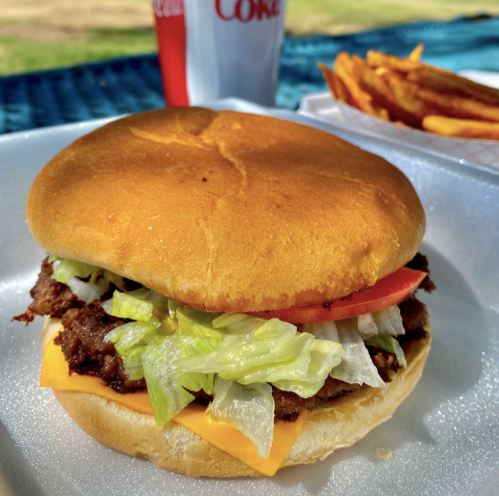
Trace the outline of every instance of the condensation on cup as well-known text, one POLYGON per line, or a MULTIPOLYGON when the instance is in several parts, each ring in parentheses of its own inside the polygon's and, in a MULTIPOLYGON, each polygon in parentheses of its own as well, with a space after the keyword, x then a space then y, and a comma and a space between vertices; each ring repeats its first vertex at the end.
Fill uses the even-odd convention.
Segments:
POLYGON ((274 106, 286 0, 153 0, 159 51, 161 73, 167 106, 186 106, 228 97, 237 97, 268 106, 274 106))

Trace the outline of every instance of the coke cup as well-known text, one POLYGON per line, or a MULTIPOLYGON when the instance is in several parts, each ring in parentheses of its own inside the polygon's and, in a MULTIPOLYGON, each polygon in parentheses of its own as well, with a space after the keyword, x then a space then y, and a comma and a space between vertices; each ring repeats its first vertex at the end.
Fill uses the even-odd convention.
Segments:
POLYGON ((153 0, 159 51, 160 66, 165 98, 168 107, 191 105, 227 97, 237 97, 268 106, 274 106, 286 0, 153 0))

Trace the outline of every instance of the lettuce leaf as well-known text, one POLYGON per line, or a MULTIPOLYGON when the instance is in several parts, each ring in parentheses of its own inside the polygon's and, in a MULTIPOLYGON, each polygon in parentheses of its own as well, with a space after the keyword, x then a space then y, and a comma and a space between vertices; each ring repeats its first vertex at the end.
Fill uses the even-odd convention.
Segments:
POLYGON ((257 383, 244 385, 217 377, 215 384, 215 396, 211 406, 211 415, 217 420, 227 422, 242 432, 255 445, 258 455, 264 459, 268 458, 273 441, 274 419, 274 404, 271 385, 264 383, 257 383))
POLYGON ((116 349, 123 359, 123 363, 130 380, 138 380, 144 377, 142 365, 142 354, 150 343, 160 343, 165 338, 157 332, 161 324, 156 319, 147 323, 142 321, 131 322, 115 328, 105 336, 104 341, 113 343, 116 349))
POLYGON ((397 304, 385 309, 371 313, 380 334, 387 334, 393 336, 404 335, 405 331, 399 309, 397 304))
POLYGON ((156 331, 161 326, 160 322, 155 319, 149 322, 137 321, 128 323, 117 327, 107 334, 104 339, 105 342, 112 342, 115 346, 116 350, 122 355, 128 355, 131 350, 139 346, 145 346, 154 341, 150 335, 156 331))
POLYGON ((96 285, 87 283, 75 277, 73 277, 68 284, 72 291, 79 299, 87 304, 89 304, 96 300, 100 298, 103 293, 100 287, 96 285))
POLYGON ((179 358, 179 352, 174 336, 168 336, 158 345, 152 344, 148 346, 142 354, 143 368, 148 390, 151 405, 154 411, 157 426, 163 426, 178 413, 194 400, 194 396, 184 389, 182 385, 183 372, 177 367, 176 363, 179 358))
MULTIPOLYGON (((213 315, 193 309, 178 306, 176 310, 176 315, 178 318, 178 328, 175 336, 176 342, 179 352, 179 359, 187 359, 208 353, 217 348, 227 334, 222 330, 216 330, 211 327, 210 323, 213 318, 213 315)), ((198 391, 202 388, 207 394, 214 395, 214 373, 190 372, 184 372, 181 382, 183 386, 192 391, 198 391)))
POLYGON ((144 378, 143 364, 142 355, 146 350, 147 346, 140 346, 140 347, 132 349, 128 355, 122 355, 122 359, 124 367, 129 379, 133 381, 136 381, 144 378))
POLYGON ((153 310, 154 306, 153 303, 147 300, 140 298, 115 290, 113 294, 112 303, 112 307, 110 311, 108 311, 109 307, 109 303, 103 302, 102 306, 105 311, 116 317, 138 320, 148 323, 153 315, 153 310))
POLYGON ((179 362, 211 351, 218 346, 225 336, 223 331, 215 330, 206 324, 212 320, 214 316, 192 309, 183 308, 178 306, 175 313, 179 320, 177 332, 173 335, 165 337, 159 345, 149 344, 142 355, 144 374, 147 383, 151 404, 154 410, 157 424, 163 425, 190 403, 195 398, 186 390, 195 391, 202 389, 211 396, 215 393, 214 380, 214 374, 204 373, 195 371, 187 372, 178 367, 179 362))
POLYGON ((336 366, 341 362, 341 358, 343 351, 341 344, 332 341, 316 339, 311 342, 310 353, 311 358, 308 369, 306 378, 303 380, 282 380, 271 383, 279 389, 293 392, 304 398, 308 398, 316 394, 322 387, 332 368, 336 366))
POLYGON ((48 258, 48 262, 51 263, 52 263, 56 261, 62 261, 63 259, 64 258, 54 255, 50 255, 48 258))
POLYGON ((199 351, 199 353, 204 353, 213 349, 220 344, 226 335, 225 329, 213 329, 212 322, 218 314, 205 312, 189 307, 178 305, 175 311, 175 315, 178 322, 178 333, 185 336, 190 336, 200 338, 206 341, 207 351, 199 351))
POLYGON ((357 317, 358 323, 358 329, 360 333, 364 339, 378 334, 378 327, 377 327, 372 314, 368 313, 369 314, 360 315, 357 317))
POLYGON ((239 313, 224 313, 213 320, 212 324, 214 328, 225 328, 228 334, 248 334, 260 327, 266 322, 266 319, 259 318, 239 313))
POLYGON ((331 370, 331 377, 341 380, 348 383, 367 384, 373 387, 384 387, 385 385, 373 363, 371 358, 362 338, 355 325, 355 319, 346 319, 328 323, 329 325, 335 324, 339 341, 343 347, 343 354, 341 363, 331 370))
POLYGON ((61 260, 53 272, 52 278, 62 283, 67 284, 70 282, 73 277, 86 278, 96 271, 101 270, 99 267, 89 264, 68 259, 61 259, 58 257, 56 258, 61 260))
POLYGON ((248 334, 238 335, 227 334, 217 347, 211 352, 178 362, 178 366, 188 372, 217 373, 225 380, 235 380, 242 384, 249 384, 255 382, 272 382, 284 379, 297 380, 306 380, 310 361, 310 347, 314 337, 307 333, 298 333, 295 326, 272 318, 248 334))

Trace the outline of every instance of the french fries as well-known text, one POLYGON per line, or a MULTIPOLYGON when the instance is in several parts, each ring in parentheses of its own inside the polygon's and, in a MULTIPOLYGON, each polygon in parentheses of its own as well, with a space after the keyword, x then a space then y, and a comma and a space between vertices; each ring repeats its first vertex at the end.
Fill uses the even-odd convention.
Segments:
POLYGON ((499 124, 473 120, 465 120, 439 116, 430 115, 423 119, 423 129, 446 136, 482 139, 499 140, 499 124))
POLYGON ((337 100, 341 100, 347 103, 352 104, 352 100, 350 95, 345 85, 340 78, 329 69, 325 64, 319 63, 318 66, 322 71, 328 87, 337 100))
POLYGON ((487 87, 458 76, 453 73, 425 64, 420 61, 424 46, 420 43, 405 59, 372 50, 369 51, 365 60, 358 56, 342 52, 336 58, 333 71, 324 64, 319 64, 329 88, 336 99, 344 102, 378 118, 391 121, 396 125, 407 126, 432 132, 440 135, 499 140, 499 90, 487 87))
POLYGON ((337 55, 334 67, 336 73, 350 93, 350 97, 353 105, 367 113, 380 117, 379 105, 372 105, 372 98, 370 94, 363 90, 354 75, 353 64, 352 60, 346 52, 342 52, 337 55))
POLYGON ((367 90, 381 106, 383 117, 385 120, 389 120, 389 115, 392 115, 403 120, 411 121, 411 125, 419 126, 420 122, 413 118, 412 114, 405 108, 404 102, 400 102, 390 89, 389 85, 387 85, 383 78, 370 68, 364 60, 355 55, 352 58, 354 74, 360 82, 361 86, 367 90))
POLYGON ((414 62, 419 62, 421 58, 422 53, 424 49, 424 45, 421 43, 419 43, 408 56, 407 59, 414 62))
POLYGON ((449 73, 438 72, 422 67, 410 71, 407 75, 407 80, 431 88, 436 91, 445 92, 450 92, 473 99, 487 103, 499 105, 499 90, 481 85, 449 73))

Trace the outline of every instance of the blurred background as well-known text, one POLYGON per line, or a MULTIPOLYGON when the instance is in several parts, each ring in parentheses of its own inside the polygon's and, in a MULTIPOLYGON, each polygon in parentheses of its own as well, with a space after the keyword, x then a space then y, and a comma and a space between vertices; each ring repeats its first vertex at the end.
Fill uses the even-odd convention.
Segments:
MULTIPOLYGON (((102 60, 127 55, 150 53, 156 51, 156 44, 150 0, 2 0, 0 12, 0 75, 8 75, 102 60)), ((499 15, 499 0, 391 0, 288 0, 286 31, 287 35, 326 34, 342 34, 361 31, 419 20, 449 20, 458 16, 499 15)))

